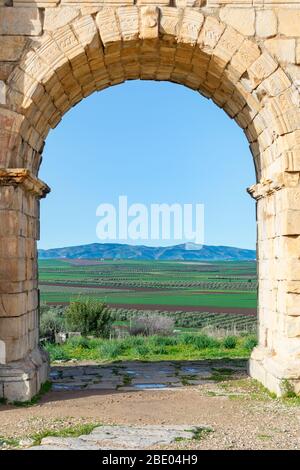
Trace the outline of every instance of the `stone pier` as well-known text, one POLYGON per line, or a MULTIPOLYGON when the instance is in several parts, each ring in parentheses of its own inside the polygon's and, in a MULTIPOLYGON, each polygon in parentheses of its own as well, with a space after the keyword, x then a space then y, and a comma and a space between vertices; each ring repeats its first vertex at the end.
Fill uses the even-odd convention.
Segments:
POLYGON ((48 377, 48 358, 46 353, 39 348, 39 302, 37 272, 37 254, 36 241, 39 237, 39 199, 49 193, 49 188, 25 169, 0 170, 0 301, 0 397, 13 401, 22 401, 35 395, 48 377))

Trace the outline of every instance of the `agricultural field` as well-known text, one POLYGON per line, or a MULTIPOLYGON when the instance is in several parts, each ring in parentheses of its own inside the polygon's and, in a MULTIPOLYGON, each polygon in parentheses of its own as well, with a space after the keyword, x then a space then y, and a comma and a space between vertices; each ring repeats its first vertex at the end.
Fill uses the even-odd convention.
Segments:
POLYGON ((39 260, 39 284, 42 302, 52 305, 65 305, 79 297, 93 298, 105 302, 111 307, 120 323, 127 322, 136 314, 161 313, 175 318, 177 326, 186 328, 191 327, 203 328, 208 325, 229 327, 235 325, 239 330, 256 324, 257 291, 256 263, 252 261, 197 262, 167 261, 139 261, 121 260, 115 261, 81 260, 39 260))

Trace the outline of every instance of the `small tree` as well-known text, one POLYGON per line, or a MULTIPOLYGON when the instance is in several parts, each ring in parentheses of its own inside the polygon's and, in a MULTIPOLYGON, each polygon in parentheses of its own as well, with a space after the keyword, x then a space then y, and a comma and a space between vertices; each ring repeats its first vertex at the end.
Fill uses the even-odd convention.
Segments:
POLYGON ((61 332, 65 331, 65 320, 64 315, 65 307, 51 307, 42 304, 40 308, 40 336, 46 338, 50 341, 55 341, 55 333, 61 332))
POLYGON ((146 336, 159 335, 171 335, 173 332, 175 323, 173 319, 169 317, 160 315, 153 315, 145 316, 141 315, 136 317, 132 321, 130 331, 131 335, 142 335, 146 336))
POLYGON ((66 310, 66 319, 68 328, 74 331, 79 331, 84 336, 90 335, 107 338, 109 336, 112 326, 113 318, 109 309, 105 303, 92 299, 80 299, 71 302, 69 306, 66 310))

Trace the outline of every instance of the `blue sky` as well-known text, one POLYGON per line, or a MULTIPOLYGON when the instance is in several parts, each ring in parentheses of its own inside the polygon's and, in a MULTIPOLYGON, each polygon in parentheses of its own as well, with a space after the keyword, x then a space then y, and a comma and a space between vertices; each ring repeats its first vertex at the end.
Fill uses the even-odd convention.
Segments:
MULTIPOLYGON (((246 138, 238 125, 212 102, 205 99, 200 94, 179 85, 161 82, 131 81, 93 94, 67 113, 56 129, 50 132, 47 140, 39 177, 50 185, 52 192, 41 203, 41 235, 40 248, 49 248, 99 242, 96 235, 96 226, 99 219, 96 215, 96 208, 101 203, 117 204, 119 195, 127 195, 129 204, 138 202, 148 205, 152 203, 203 203, 205 212, 204 243, 214 245, 226 245, 247 248, 255 248, 255 203, 246 192, 246 187, 255 182, 254 167, 246 138)), ((144 242, 137 242, 152 245, 174 243, 144 242)))

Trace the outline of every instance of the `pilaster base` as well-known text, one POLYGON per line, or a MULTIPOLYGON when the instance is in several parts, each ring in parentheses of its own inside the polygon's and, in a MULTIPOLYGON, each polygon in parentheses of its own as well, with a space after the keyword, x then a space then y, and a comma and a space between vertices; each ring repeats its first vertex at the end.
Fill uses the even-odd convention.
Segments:
POLYGON ((22 402, 31 400, 39 391, 43 383, 47 381, 49 373, 49 360, 47 352, 39 348, 36 348, 24 359, 20 361, 15 361, 4 365, 0 365, 0 397, 8 401, 9 402, 18 401, 22 402))
POLYGON ((263 384, 266 388, 280 397, 286 394, 287 392, 292 391, 299 395, 300 395, 300 359, 290 359, 288 360, 277 355, 273 355, 270 351, 258 345, 253 351, 249 363, 249 375, 263 384))

